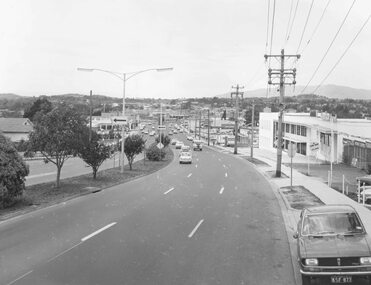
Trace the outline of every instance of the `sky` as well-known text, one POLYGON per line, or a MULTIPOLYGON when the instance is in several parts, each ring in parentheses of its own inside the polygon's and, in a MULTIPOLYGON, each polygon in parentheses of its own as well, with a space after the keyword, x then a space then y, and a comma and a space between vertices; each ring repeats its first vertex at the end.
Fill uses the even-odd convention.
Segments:
MULTIPOLYGON (((299 60, 292 59, 285 61, 285 68, 297 68, 297 85, 305 86, 309 81, 333 39, 351 6, 350 13, 310 84, 316 86, 322 81, 348 46, 371 13, 371 0, 335 0, 331 0, 317 30, 315 29, 329 0, 109 0, 0 0, 0 93, 13 93, 25 96, 51 95, 71 93, 88 94, 91 89, 96 94, 123 97, 123 82, 115 76, 98 71, 90 72, 77 71, 78 67, 100 69, 122 73, 128 73, 148 69, 172 67, 172 71, 163 72, 149 71, 135 76, 126 81, 126 97, 169 98, 208 97, 230 92, 232 86, 239 84, 247 90, 266 88, 268 79, 267 70, 269 63, 264 60, 264 53, 280 54, 283 47, 286 54, 302 54, 299 60), (268 26, 268 4, 270 17, 268 26), (296 4, 297 12, 293 21, 296 4)), ((371 65, 371 19, 341 61, 324 83, 348 86, 354 88, 371 89, 370 71, 371 65)), ((279 61, 273 58, 270 63, 271 68, 279 68, 279 61)))

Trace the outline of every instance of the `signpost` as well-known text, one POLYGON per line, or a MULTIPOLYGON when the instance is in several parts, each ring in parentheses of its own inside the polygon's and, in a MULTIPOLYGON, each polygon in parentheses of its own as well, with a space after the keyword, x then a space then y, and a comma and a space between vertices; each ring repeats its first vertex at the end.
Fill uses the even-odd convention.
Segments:
POLYGON ((160 142, 157 144, 157 146, 160 150, 161 149, 165 146, 160 142))
MULTIPOLYGON (((310 148, 312 152, 318 151, 319 149, 319 143, 315 142, 311 142, 313 143, 310 143, 310 148)), ((309 177, 310 173, 310 170, 309 155, 307 155, 307 161, 308 167, 307 174, 309 177)))
POLYGON ((292 162, 293 158, 295 155, 297 151, 296 144, 291 142, 290 142, 288 146, 288 156, 289 156, 291 161, 290 164, 291 169, 290 172, 290 188, 292 191, 292 162))
POLYGON ((166 126, 158 126, 158 130, 165 130, 166 128, 166 126))
POLYGON ((113 121, 116 123, 121 122, 119 123, 124 123, 128 120, 124 119, 119 119, 115 118, 113 121))

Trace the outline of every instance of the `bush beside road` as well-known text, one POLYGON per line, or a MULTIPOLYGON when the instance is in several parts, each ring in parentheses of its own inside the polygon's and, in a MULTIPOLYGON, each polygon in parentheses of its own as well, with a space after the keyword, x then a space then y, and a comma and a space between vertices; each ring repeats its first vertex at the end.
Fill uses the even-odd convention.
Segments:
POLYGON ((124 175, 120 173, 120 167, 112 168, 99 171, 95 180, 93 178, 91 173, 69 178, 62 179, 60 188, 55 188, 55 181, 46 183, 32 185, 27 187, 23 197, 18 199, 14 206, 0 210, 0 220, 4 220, 15 216, 41 208, 60 203, 73 198, 84 195, 100 191, 106 188, 129 181, 136 178, 153 173, 168 165, 172 161, 174 156, 172 150, 168 147, 163 149, 163 152, 166 153, 165 158, 161 161, 140 160, 132 164, 132 170, 129 169, 129 165, 125 165, 124 175))

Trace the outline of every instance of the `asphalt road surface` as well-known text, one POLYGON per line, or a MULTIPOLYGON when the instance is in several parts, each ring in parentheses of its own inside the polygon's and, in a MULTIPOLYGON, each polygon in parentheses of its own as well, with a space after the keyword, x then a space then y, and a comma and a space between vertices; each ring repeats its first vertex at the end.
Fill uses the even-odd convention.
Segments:
POLYGON ((174 161, 167 167, 151 175, 55 206, 38 211, 0 224, 0 284, 50 285, 57 284, 152 284, 171 285, 193 284, 202 285, 221 284, 225 285, 260 284, 295 284, 293 270, 285 227, 278 203, 267 181, 245 161, 204 147, 203 152, 193 152, 193 163, 189 165, 178 164, 176 149, 174 161))

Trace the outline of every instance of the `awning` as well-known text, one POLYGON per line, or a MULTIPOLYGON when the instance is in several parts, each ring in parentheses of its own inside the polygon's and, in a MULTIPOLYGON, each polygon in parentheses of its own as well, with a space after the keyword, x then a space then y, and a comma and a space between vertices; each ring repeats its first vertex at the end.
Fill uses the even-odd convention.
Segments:
POLYGON ((307 143, 307 141, 303 139, 303 140, 298 139, 289 137, 283 137, 284 140, 286 140, 297 143, 307 143))

